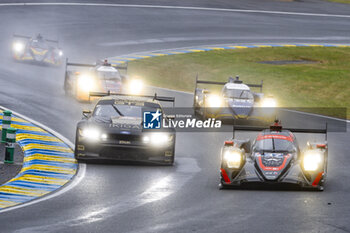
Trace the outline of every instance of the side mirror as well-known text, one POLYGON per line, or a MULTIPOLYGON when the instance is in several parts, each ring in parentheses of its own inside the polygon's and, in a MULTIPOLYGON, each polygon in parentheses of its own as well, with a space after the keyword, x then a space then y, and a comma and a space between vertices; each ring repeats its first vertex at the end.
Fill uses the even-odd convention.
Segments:
POLYGON ((83 112, 82 113, 85 118, 88 118, 91 114, 92 113, 91 110, 83 110, 83 112))

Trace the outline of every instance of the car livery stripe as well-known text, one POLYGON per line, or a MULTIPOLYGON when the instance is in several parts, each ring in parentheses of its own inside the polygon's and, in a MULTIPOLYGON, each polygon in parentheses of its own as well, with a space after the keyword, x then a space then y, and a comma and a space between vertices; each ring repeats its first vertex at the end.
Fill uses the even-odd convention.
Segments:
POLYGON ((324 174, 324 172, 320 172, 320 174, 319 172, 312 184, 312 186, 316 187, 316 185, 317 187, 322 178, 324 174))
MULTIPOLYGON (((77 161, 75 160, 73 150, 61 140, 45 130, 28 121, 13 115, 11 127, 17 128, 16 141, 22 149, 24 153, 23 166, 20 172, 13 178, 6 183, 0 186, 0 209, 6 208, 30 201, 48 194, 55 191, 65 185, 73 178, 77 171, 78 167, 77 161)), ((2 121, 3 111, 0 109, 0 128, 2 128, 2 121)))
POLYGON ((226 183, 230 183, 231 182, 230 179, 227 174, 225 170, 226 169, 221 168, 221 174, 225 182, 226 183))
POLYGON ((180 54, 193 53, 222 50, 233 49, 261 48, 284 47, 339 47, 343 48, 346 47, 350 47, 350 44, 317 44, 300 43, 296 44, 258 44, 260 45, 244 44, 240 45, 240 44, 235 45, 231 44, 219 46, 212 45, 214 46, 193 47, 177 49, 172 49, 152 52, 148 52, 138 53, 133 54, 110 57, 108 59, 112 66, 116 66, 130 61, 152 57, 171 55, 180 54))
POLYGON ((293 138, 289 136, 275 134, 265 135, 259 134, 257 138, 255 139, 258 141, 266 139, 279 139, 284 140, 293 141, 293 138))

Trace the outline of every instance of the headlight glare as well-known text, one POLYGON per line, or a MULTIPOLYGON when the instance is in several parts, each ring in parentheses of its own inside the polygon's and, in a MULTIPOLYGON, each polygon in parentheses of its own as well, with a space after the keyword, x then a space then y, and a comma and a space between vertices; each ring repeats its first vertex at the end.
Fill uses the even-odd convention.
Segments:
POLYGON ((128 88, 130 93, 133 94, 140 94, 142 91, 143 87, 143 83, 142 81, 138 79, 134 79, 129 82, 128 88))
POLYGON ((223 103, 223 99, 218 95, 209 95, 207 98, 207 103, 208 107, 215 108, 222 107, 223 103))
POLYGON ((93 78, 91 76, 85 75, 83 75, 78 78, 78 88, 83 91, 86 92, 90 92, 92 90, 94 83, 93 78))
POLYGON ((13 45, 13 50, 16 52, 22 52, 23 51, 25 46, 24 45, 22 42, 15 42, 13 45))
POLYGON ((143 138, 143 142, 147 144, 149 143, 155 146, 161 146, 166 144, 171 141, 171 135, 170 135, 167 133, 160 132, 158 133, 154 133, 147 135, 146 134, 143 138))
POLYGON ((320 152, 316 151, 307 151, 304 153, 303 162, 303 166, 305 171, 315 171, 319 168, 320 164, 322 161, 322 156, 320 152))
POLYGON ((92 128, 85 128, 87 129, 82 129, 80 133, 82 137, 83 137, 90 140, 96 141, 100 139, 101 135, 100 131, 98 129, 92 128))
POLYGON ((262 102, 262 106, 260 107, 269 108, 273 108, 277 107, 277 103, 275 99, 272 97, 266 97, 268 98, 264 98, 262 102))
POLYGON ((236 150, 226 150, 223 155, 223 159, 226 161, 228 168, 239 168, 241 164, 242 160, 242 153, 240 151, 236 150))

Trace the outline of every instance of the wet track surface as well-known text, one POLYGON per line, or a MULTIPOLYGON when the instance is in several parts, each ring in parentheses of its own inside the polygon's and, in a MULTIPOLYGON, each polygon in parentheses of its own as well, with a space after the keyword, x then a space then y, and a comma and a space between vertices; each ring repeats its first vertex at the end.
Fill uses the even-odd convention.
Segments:
MULTIPOLYGON (((325 192, 266 190, 218 190, 219 172, 219 151, 224 140, 231 137, 231 133, 182 133, 177 135, 176 162, 174 167, 87 164, 86 175, 76 187, 57 197, 29 206, 0 214, 1 232, 200 232, 350 232, 349 175, 348 169, 350 162, 347 154, 350 134, 332 132, 328 135, 329 147, 329 172, 325 192)), ((222 12, 187 9, 166 9, 123 7, 62 6, 0 6, 0 26, 2 33, 0 40, 1 55, 0 60, 0 104, 26 115, 52 128, 73 141, 76 123, 81 117, 81 110, 89 106, 64 96, 63 87, 64 69, 60 68, 41 67, 13 62, 10 56, 11 33, 32 34, 38 32, 60 40, 66 56, 73 61, 84 62, 93 62, 98 58, 137 52, 207 44, 292 42, 309 43, 350 43, 350 18, 232 12, 222 12)), ((220 1, 216 3, 193 1, 192 6, 250 9, 338 14, 350 13, 350 6, 331 5, 322 1, 309 1, 292 3, 268 1, 261 5, 256 1, 220 1)), ((284 117, 300 127, 307 125, 321 125, 322 118, 297 114, 284 117)), ((177 106, 192 106, 191 95, 158 89, 157 93, 175 96, 177 106)), ((128 1, 129 4, 160 4, 175 5, 170 2, 153 1, 144 2, 128 1)), ((315 135, 300 135, 306 139, 314 139, 315 135)), ((238 134, 244 138, 252 134, 238 134)))

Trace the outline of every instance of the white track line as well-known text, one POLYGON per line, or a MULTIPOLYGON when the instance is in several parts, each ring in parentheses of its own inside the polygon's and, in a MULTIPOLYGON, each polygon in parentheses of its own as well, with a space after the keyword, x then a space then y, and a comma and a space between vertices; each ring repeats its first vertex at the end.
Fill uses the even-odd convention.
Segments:
POLYGON ((131 4, 119 4, 97 3, 67 3, 61 2, 55 3, 45 2, 41 3, 37 3, 31 2, 33 3, 4 3, 0 4, 0 6, 82 6, 105 7, 114 7, 137 8, 143 8, 172 9, 189 10, 212 11, 226 12, 247 13, 273 14, 288 15, 304 16, 323 17, 348 18, 350 18, 350 15, 331 14, 321 13, 311 13, 279 11, 271 11, 251 9, 232 9, 218 8, 196 7, 175 6, 153 5, 131 4))
MULTIPOLYGON (((28 206, 37 203, 53 198, 63 194, 78 185, 84 177, 86 172, 86 164, 81 164, 80 162, 76 175, 68 183, 58 190, 28 202, 11 207, 6 208, 2 210, 0 210, 0 214, 1 213, 28 206)), ((74 144, 71 142, 65 137, 56 131, 30 118, 19 113, 4 107, 0 106, 1 109, 10 111, 15 115, 36 125, 52 134, 56 137, 63 141, 66 144, 73 149, 74 149, 74 144)))
POLYGON ((177 160, 177 165, 176 169, 173 173, 162 178, 157 179, 150 187, 143 192, 137 195, 128 195, 119 197, 117 203, 100 206, 95 207, 95 210, 88 210, 83 214, 71 219, 55 222, 50 224, 25 228, 15 231, 16 233, 39 232, 48 232, 53 229, 56 231, 64 231, 78 226, 85 225, 95 222, 99 222, 104 221, 108 218, 115 218, 119 215, 139 207, 155 202, 159 201, 175 193, 188 182, 201 170, 197 163, 196 159, 192 158, 186 158, 182 157, 177 160))

